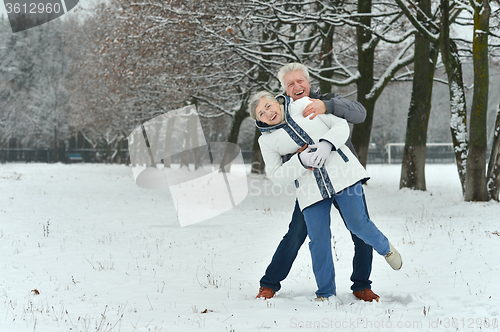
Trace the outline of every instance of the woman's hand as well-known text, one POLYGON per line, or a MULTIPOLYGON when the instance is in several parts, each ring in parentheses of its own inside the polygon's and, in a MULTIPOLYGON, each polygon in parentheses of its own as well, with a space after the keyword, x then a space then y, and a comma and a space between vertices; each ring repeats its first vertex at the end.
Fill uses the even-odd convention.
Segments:
POLYGON ((314 145, 310 145, 309 148, 316 148, 316 151, 312 153, 312 155, 310 159, 312 163, 311 167, 320 168, 323 166, 327 166, 329 157, 331 152, 332 152, 332 144, 325 140, 324 140, 319 142, 319 143, 314 145))

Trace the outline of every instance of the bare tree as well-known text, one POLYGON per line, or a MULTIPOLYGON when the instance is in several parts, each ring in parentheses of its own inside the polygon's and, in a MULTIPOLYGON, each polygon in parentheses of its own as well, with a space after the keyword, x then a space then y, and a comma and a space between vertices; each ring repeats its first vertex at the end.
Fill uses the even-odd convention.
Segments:
MULTIPOLYGON (((425 173, 425 167, 427 136, 427 132, 431 107, 433 81, 439 49, 436 42, 431 42, 426 36, 419 32, 415 37, 415 53, 413 85, 410 106, 408 113, 406 135, 401 172, 400 183, 400 188, 409 188, 419 190, 426 190, 425 173)), ((417 2, 416 6, 417 12, 416 18, 419 23, 426 27, 428 31, 437 30, 435 26, 432 26, 431 16, 431 0, 423 0, 417 2)))
POLYGON ((492 150, 490 155, 490 159, 488 164, 487 177, 488 181, 487 183, 487 187, 490 197, 495 200, 499 201, 500 183, 500 104, 497 108, 497 112, 494 130, 494 134, 492 146, 492 150))
MULTIPOLYGON (((447 73, 450 98, 450 105, 451 119, 450 128, 454 145, 455 157, 458 171, 463 191, 465 190, 465 171, 468 149, 468 142, 465 94, 460 57, 454 42, 450 37, 450 27, 462 10, 454 6, 450 7, 447 0, 441 2, 440 13, 441 17, 439 22, 439 15, 417 10, 420 8, 410 1, 410 6, 401 0, 395 0, 398 4, 410 21, 419 32, 420 38, 424 38, 429 43, 438 44, 442 55, 442 59, 447 73), (410 8, 414 9, 413 13, 410 8)), ((426 139, 421 139, 419 144, 421 152, 418 161, 408 158, 403 164, 402 168, 405 170, 401 177, 401 185, 408 177, 419 178, 420 185, 415 189, 420 189, 425 190, 425 151, 426 139), (419 165, 418 170, 414 165, 419 165)), ((426 138, 427 126, 419 128, 415 128, 417 132, 410 134, 414 136, 426 138)), ((411 143, 407 142, 405 149, 411 150, 411 143)))
POLYGON ((0 97, 0 126, 4 127, 0 136, 3 147, 10 139, 14 139, 24 147, 41 148, 49 148, 53 150, 53 161, 59 161, 59 150, 64 147, 64 141, 68 139, 70 131, 67 115, 69 107, 69 101, 64 79, 67 74, 71 59, 67 56, 64 36, 65 30, 68 25, 67 21, 54 21, 47 24, 15 34, 10 34, 1 48, 0 77, 0 83, 2 90, 0 97))
POLYGON ((489 82, 488 43, 489 23, 491 11, 489 0, 484 0, 479 2, 470 1, 474 11, 474 27, 473 50, 474 76, 474 92, 471 109, 470 128, 469 154, 467 161, 467 167, 465 197, 465 201, 488 201, 489 197, 486 184, 486 148, 487 144, 486 133, 486 119, 488 102, 489 82))
POLYGON ((245 72, 238 62, 234 62, 227 50, 214 43, 215 35, 230 36, 230 28, 238 18, 235 14, 237 4, 222 0, 213 2, 148 0, 139 2, 131 1, 113 1, 96 7, 94 16, 87 21, 84 40, 90 52, 81 57, 75 72, 79 72, 79 78, 75 78, 74 83, 85 82, 85 91, 76 92, 73 96, 76 104, 81 105, 75 117, 93 141, 109 136, 120 142, 133 128, 158 115, 189 104, 198 104, 199 114, 208 121, 231 116, 234 120, 230 129, 229 140, 237 138, 239 127, 246 114, 246 99, 249 92, 244 86, 245 72), (92 93, 92 86, 99 86, 100 90, 97 95, 92 93), (86 108, 89 98, 92 103, 92 108, 86 108), (115 134, 109 135, 111 129, 115 134))
POLYGON ((450 28, 451 24, 462 10, 458 8, 450 8, 448 0, 441 0, 440 44, 442 58, 447 74, 450 99, 450 106, 451 118, 450 127, 454 148, 455 157, 458 173, 462 188, 462 193, 465 193, 466 173, 466 164, 468 149, 467 114, 464 83, 463 80, 462 65, 456 44, 450 37, 450 28))
POLYGON ((245 4, 246 22, 245 29, 238 30, 233 39, 226 41, 227 45, 233 52, 268 76, 260 81, 261 87, 276 92, 281 90, 275 76, 278 68, 289 62, 301 62, 307 66, 313 79, 318 82, 322 92, 331 92, 331 86, 348 86, 356 84, 357 88, 351 94, 357 93, 358 99, 367 109, 367 118, 363 124, 356 125, 354 129, 353 140, 361 160, 365 165, 372 124, 374 105, 387 83, 396 78, 395 74, 413 61, 413 55, 407 51, 412 47, 412 31, 400 30, 405 24, 394 25, 402 16, 397 6, 387 7, 387 3, 376 2, 372 10, 372 1, 359 1, 357 5, 346 1, 329 1, 298 3, 290 3, 286 1, 276 0, 272 1, 253 1, 245 4), (254 31, 262 31, 261 35, 254 31))

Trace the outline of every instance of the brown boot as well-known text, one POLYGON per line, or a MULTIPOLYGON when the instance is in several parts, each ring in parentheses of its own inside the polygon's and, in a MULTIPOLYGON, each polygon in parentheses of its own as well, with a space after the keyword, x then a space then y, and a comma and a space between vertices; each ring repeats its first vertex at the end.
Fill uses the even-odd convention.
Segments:
POLYGON ((376 294, 370 289, 362 289, 364 290, 353 292, 353 293, 358 299, 363 300, 368 302, 372 302, 374 300, 378 302, 380 297, 376 294))
POLYGON ((273 298, 276 292, 270 288, 266 287, 261 287, 260 286, 258 296, 257 294, 256 298, 261 298, 268 299, 273 298))

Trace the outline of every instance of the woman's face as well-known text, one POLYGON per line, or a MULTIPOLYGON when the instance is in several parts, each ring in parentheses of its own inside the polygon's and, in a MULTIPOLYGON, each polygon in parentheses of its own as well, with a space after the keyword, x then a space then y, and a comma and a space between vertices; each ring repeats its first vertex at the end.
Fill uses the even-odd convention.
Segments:
POLYGON ((259 102, 256 108, 256 116, 258 120, 269 125, 275 125, 281 123, 282 119, 282 113, 278 101, 272 101, 265 97, 262 97, 259 102))

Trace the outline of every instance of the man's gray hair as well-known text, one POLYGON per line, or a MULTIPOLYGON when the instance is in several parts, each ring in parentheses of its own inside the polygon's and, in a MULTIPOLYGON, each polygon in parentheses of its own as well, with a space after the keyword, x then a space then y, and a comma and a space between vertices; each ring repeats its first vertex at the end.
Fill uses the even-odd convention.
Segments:
POLYGON ((280 68, 277 75, 282 87, 282 88, 286 90, 286 87, 283 81, 283 77, 287 74, 293 71, 300 70, 302 71, 304 75, 308 82, 310 82, 310 79, 307 67, 300 63, 289 63, 280 68))
POLYGON ((260 101, 262 97, 265 97, 270 101, 276 102, 276 99, 273 94, 267 91, 261 91, 253 95, 249 100, 249 104, 248 109, 249 107, 249 113, 252 118, 252 119, 256 120, 256 108, 260 101))

